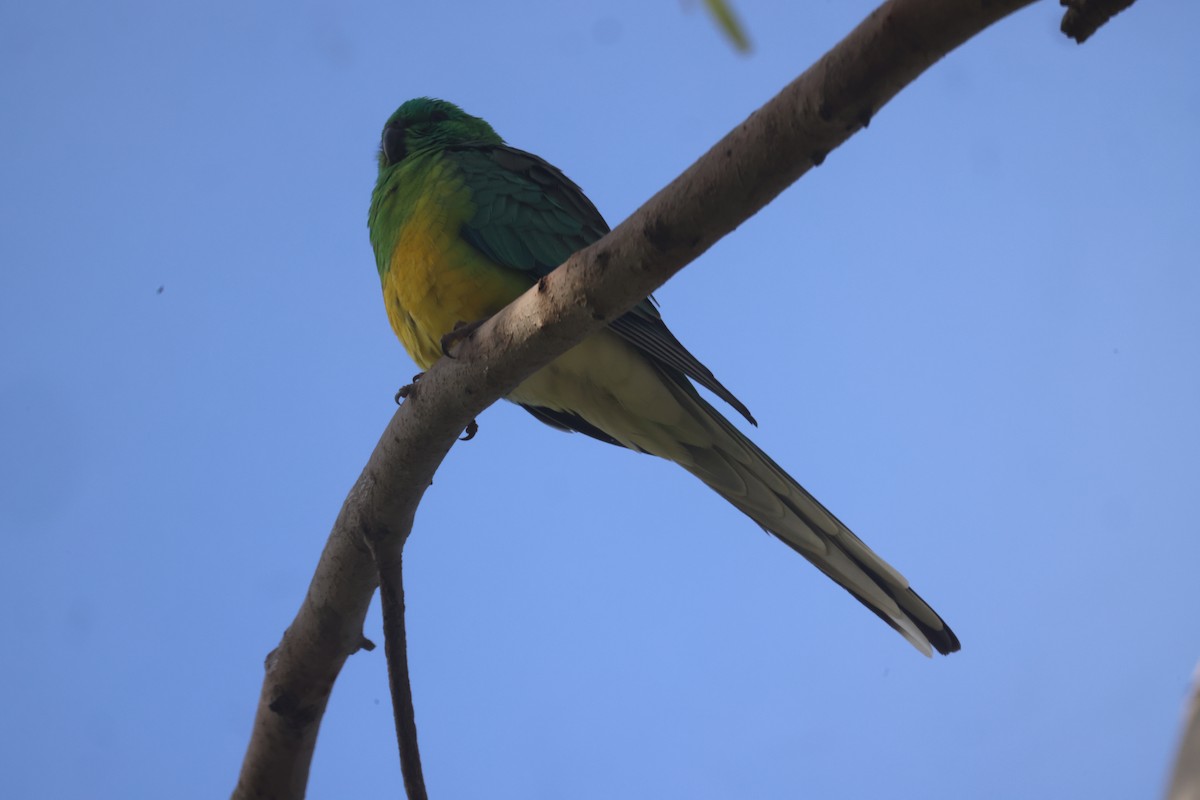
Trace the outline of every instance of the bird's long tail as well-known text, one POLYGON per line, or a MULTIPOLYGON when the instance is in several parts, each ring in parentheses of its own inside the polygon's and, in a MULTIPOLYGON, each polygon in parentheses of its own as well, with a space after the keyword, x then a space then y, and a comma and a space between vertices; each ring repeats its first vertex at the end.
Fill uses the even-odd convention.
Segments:
POLYGON ((875 553, 788 474, 699 395, 687 382, 667 381, 681 406, 712 433, 711 441, 703 444, 678 442, 675 452, 668 455, 764 528, 805 557, 928 656, 933 648, 945 655, 960 649, 958 638, 933 609, 911 588, 904 577, 875 553))

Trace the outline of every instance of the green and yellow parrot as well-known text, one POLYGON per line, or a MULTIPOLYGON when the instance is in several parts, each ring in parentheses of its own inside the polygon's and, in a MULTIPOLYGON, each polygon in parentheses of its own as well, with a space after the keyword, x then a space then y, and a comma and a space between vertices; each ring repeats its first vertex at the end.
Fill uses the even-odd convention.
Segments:
MULTIPOLYGON (((459 325, 488 319, 577 251, 606 234, 609 226, 581 190, 555 167, 534 155, 508 146, 488 123, 445 101, 421 97, 404 103, 385 124, 378 158, 379 170, 369 213, 369 228, 389 319, 397 336, 422 370, 443 356, 442 339, 459 325)), ((816 566, 927 655, 958 651, 960 644, 954 633, 898 572, 877 555, 702 397, 691 382, 707 388, 754 424, 749 411, 669 331, 649 298, 526 380, 507 397, 546 424, 676 462, 816 566)))

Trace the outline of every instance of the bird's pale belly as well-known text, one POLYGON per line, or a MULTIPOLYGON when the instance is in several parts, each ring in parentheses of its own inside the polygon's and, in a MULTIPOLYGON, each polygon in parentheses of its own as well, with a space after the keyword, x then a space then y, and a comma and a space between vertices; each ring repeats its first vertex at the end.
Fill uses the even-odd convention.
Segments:
POLYGON ((685 463, 689 460, 686 445, 710 440, 711 435, 706 426, 681 404, 670 384, 665 382, 655 367, 615 333, 604 329, 590 337, 523 382, 506 398, 512 401, 577 414, 627 446, 685 463))

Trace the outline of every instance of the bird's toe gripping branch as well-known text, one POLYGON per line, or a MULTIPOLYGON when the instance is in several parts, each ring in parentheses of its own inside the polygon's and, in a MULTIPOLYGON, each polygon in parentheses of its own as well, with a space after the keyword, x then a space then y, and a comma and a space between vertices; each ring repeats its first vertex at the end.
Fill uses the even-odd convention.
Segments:
MULTIPOLYGON (((403 386, 398 389, 394 397, 396 404, 399 405, 414 393, 418 383, 426 373, 422 372, 413 376, 412 383, 403 386)), ((476 420, 472 419, 465 428, 464 435, 460 437, 459 441, 468 441, 474 438, 479 430, 479 426, 476 420)))
POLYGON ((458 322, 451 331, 441 338, 440 344, 443 355, 450 358, 455 358, 451 351, 460 343, 468 338, 489 319, 485 318, 471 322, 458 322))
MULTIPOLYGON (((487 321, 487 317, 473 322, 459 322, 454 326, 453 330, 442 337, 440 344, 443 355, 449 358, 456 358, 451 351, 460 343, 468 338, 487 321)), ((465 429, 464 435, 460 437, 459 441, 468 441, 474 438, 478 432, 479 428, 477 421, 472 419, 465 429)))
POLYGON ((411 383, 403 386, 398 389, 394 397, 395 403, 399 406, 402 401, 410 396, 414 391, 419 380, 426 374, 422 372, 413 376, 411 383))

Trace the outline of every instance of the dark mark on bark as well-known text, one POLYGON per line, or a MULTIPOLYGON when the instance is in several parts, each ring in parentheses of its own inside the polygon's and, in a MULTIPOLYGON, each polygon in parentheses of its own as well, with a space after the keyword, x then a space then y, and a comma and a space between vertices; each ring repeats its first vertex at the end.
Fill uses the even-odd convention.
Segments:
POLYGON ((868 108, 860 112, 858 120, 862 127, 864 129, 868 128, 872 119, 872 109, 868 108))
POLYGON ((539 278, 537 284, 537 290, 539 294, 546 293, 548 286, 548 275, 539 278))
POLYGON ((815 167, 822 165, 829 151, 818 151, 811 154, 809 157, 815 167))
POLYGON ((822 121, 827 122, 831 121, 833 116, 833 112, 830 104, 826 101, 822 101, 818 107, 818 115, 822 121))
POLYGON ((296 696, 290 692, 284 691, 273 700, 268 706, 271 711, 282 717, 291 728, 303 728, 310 724, 318 716, 314 708, 301 706, 296 696))
POLYGON ((671 247, 672 241, 672 237, 670 231, 662 222, 660 218, 657 218, 648 222, 644 229, 644 234, 650 245, 660 252, 665 252, 671 247))
POLYGON ((285 716, 290 714, 294 709, 297 703, 296 698, 290 692, 283 692, 270 702, 268 706, 272 712, 285 716))

